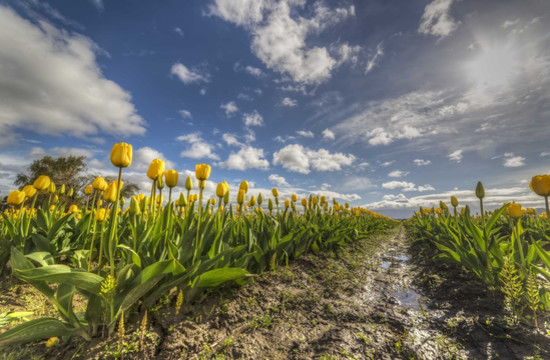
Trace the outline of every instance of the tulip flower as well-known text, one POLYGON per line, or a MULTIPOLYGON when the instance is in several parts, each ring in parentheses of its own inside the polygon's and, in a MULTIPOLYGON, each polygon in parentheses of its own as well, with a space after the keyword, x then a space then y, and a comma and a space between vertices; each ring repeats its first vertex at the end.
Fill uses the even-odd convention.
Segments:
POLYGON ((245 180, 243 180, 240 185, 239 188, 239 190, 243 190, 245 193, 245 195, 248 191, 249 187, 249 183, 245 180))
POLYGON ((237 203, 241 205, 244 203, 245 199, 246 192, 242 189, 241 188, 238 192, 237 199, 237 203))
POLYGON ((87 185, 84 192, 86 196, 87 196, 91 195, 93 188, 92 190, 92 185, 87 185))
POLYGON ((517 219, 521 217, 522 215, 522 210, 521 205, 516 203, 511 203, 513 204, 509 204, 505 211, 506 214, 512 218, 517 219))
POLYGON ((451 202, 452 206, 456 208, 457 206, 458 208, 459 203, 456 197, 455 196, 451 196, 451 202))
POLYGON ((168 169, 164 174, 166 185, 170 188, 177 186, 178 181, 178 177, 179 175, 177 171, 172 169, 168 169))
POLYGON ((78 206, 74 204, 69 207, 69 211, 67 212, 71 213, 74 213, 79 211, 78 206))
POLYGON ((292 202, 296 202, 297 200, 297 196, 296 194, 292 194, 291 196, 291 200, 292 202))
POLYGON ((159 159, 153 159, 151 163, 149 168, 147 172, 147 176, 151 179, 156 181, 159 177, 163 175, 165 168, 165 163, 163 160, 159 159))
POLYGON ((14 190, 10 192, 7 199, 8 204, 17 205, 18 205, 22 204, 25 198, 25 192, 16 190, 14 190))
POLYGON ((225 196, 225 194, 229 191, 229 187, 227 183, 226 181, 218 183, 216 190, 216 195, 221 198, 225 196))
POLYGON ((25 185, 21 191, 24 192, 26 197, 29 198, 30 198, 36 194, 37 190, 34 186, 30 185, 25 185))
POLYGON ((100 222, 104 221, 106 214, 106 209, 104 208, 102 208, 96 211, 96 219, 99 223, 100 222))
POLYGON ((56 186, 54 182, 50 182, 49 186, 48 187, 48 192, 52 194, 56 192, 56 186))
POLYGON ((133 153, 132 145, 125 143, 119 143, 114 145, 111 151, 110 159, 112 164, 116 167, 122 168, 130 166, 132 162, 132 151, 133 153))
POLYGON ((185 187, 188 192, 192 190, 193 186, 193 182, 191 176, 188 176, 185 183, 185 187))
POLYGON ((276 198, 279 196, 279 193, 277 188, 273 188, 272 191, 273 196, 276 198))
POLYGON ((210 175, 211 171, 211 166, 203 163, 201 164, 197 164, 195 168, 195 174, 197 179, 200 180, 204 181, 208 179, 210 175))
POLYGON ((45 175, 41 175, 34 181, 33 186, 35 188, 38 190, 44 190, 48 188, 50 184, 51 181, 49 177, 45 175))
POLYGON ((59 194, 62 195, 66 194, 65 193, 65 184, 64 184, 60 187, 59 192, 59 194))

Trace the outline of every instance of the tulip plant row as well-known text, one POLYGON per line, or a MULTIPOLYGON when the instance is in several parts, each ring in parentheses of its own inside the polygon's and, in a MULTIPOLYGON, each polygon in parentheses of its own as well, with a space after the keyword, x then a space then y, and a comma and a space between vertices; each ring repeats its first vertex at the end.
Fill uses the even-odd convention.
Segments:
POLYGON ((147 173, 152 182, 150 196, 141 194, 131 198, 129 207, 122 211, 120 192, 123 185, 123 169, 132 164, 132 145, 123 143, 114 145, 111 154, 111 163, 119 169, 117 180, 108 185, 103 178, 96 178, 84 191, 87 198, 86 206, 79 209, 75 205, 69 207, 56 197, 59 193, 47 176, 40 176, 33 184, 11 193, 7 200, 13 208, 3 213, 0 220, 1 248, 8 251, 0 259, 0 266, 4 267, 9 258, 13 276, 30 284, 45 295, 58 312, 58 318, 39 318, 22 323, 0 334, 0 347, 50 337, 76 335, 88 340, 103 333, 111 334, 124 316, 134 311, 143 311, 155 304, 160 297, 174 291, 189 302, 202 292, 226 283, 241 284, 256 274, 288 262, 307 251, 324 251, 396 225, 394 221, 368 210, 341 205, 335 199, 330 205, 325 197, 310 196, 301 200, 301 210, 296 195, 284 200, 284 206, 279 207, 279 195, 276 188, 267 202, 268 211, 262 210, 263 196, 248 196, 248 183, 243 181, 237 193, 235 209, 230 202, 229 187, 226 182, 219 183, 216 190, 217 199, 202 199, 206 181, 210 176, 211 166, 204 164, 197 165, 195 170, 199 194, 193 193, 193 179, 187 177, 186 186, 187 192, 172 200, 172 189, 178 184, 178 172, 165 169, 164 161, 154 159, 147 173), (85 312, 77 312, 73 306, 73 299, 77 293, 86 303, 85 312), (51 198, 35 208, 36 195, 49 190, 51 198), (155 193, 165 186, 169 188, 168 203, 163 205, 161 196, 155 193))
POLYGON ((475 193, 480 202, 481 216, 473 217, 468 206, 457 211, 459 203, 455 196, 451 197, 452 213, 444 202, 440 202, 440 207, 433 209, 421 208, 407 223, 408 228, 418 242, 429 244, 437 259, 458 264, 479 278, 492 289, 502 293, 505 306, 514 322, 532 318, 532 323, 538 327, 538 316, 550 310, 550 226, 548 222, 548 198, 550 194, 550 175, 541 175, 533 177, 530 186, 533 191, 544 198, 547 211, 539 215, 533 208, 522 209, 521 204, 507 203, 491 212, 483 212, 483 199, 486 195, 483 186, 479 181, 475 193))

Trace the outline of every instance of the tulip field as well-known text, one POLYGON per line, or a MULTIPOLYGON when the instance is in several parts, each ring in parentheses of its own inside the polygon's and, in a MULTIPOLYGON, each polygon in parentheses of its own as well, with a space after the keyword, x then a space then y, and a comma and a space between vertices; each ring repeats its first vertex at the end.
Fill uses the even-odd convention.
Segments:
MULTIPOLYGON (((119 196, 124 180, 124 169, 132 164, 132 145, 121 143, 114 146, 111 153, 111 163, 120 170, 118 179, 109 184, 100 176, 84 189, 85 204, 74 204, 72 200, 74 189, 65 189, 64 184, 55 184, 44 174, 31 184, 10 193, 7 200, 10 208, 4 211, 0 220, 0 267, 5 276, 12 276, 33 286, 36 291, 42 293, 57 311, 58 317, 35 318, 21 322, 0 334, 0 347, 50 338, 47 346, 60 337, 77 337, 88 341, 95 337, 107 337, 124 328, 124 322, 131 313, 143 312, 155 305, 160 298, 171 293, 177 294, 177 303, 191 302, 204 292, 227 283, 241 284, 265 270, 272 270, 308 252, 321 252, 394 227, 395 221, 362 208, 354 208, 320 197, 281 199, 276 188, 268 198, 248 193, 248 183, 243 181, 238 190, 233 190, 224 182, 218 184, 215 198, 205 199, 203 195, 206 180, 210 177, 211 167, 205 164, 196 165, 196 179, 186 178, 186 193, 172 194, 172 190, 178 183, 178 173, 174 170, 165 170, 163 161, 155 158, 146 174, 151 180, 151 193, 137 195, 126 201, 119 196), (159 191, 167 187, 169 200, 163 204, 159 191), (77 310, 73 303, 77 296, 84 305, 84 311, 77 310), (35 201, 40 193, 46 197, 42 204, 35 201)), ((17 314, 2 314, 2 319, 18 319, 17 314)), ((418 221, 429 222, 429 218, 419 217, 418 221)))

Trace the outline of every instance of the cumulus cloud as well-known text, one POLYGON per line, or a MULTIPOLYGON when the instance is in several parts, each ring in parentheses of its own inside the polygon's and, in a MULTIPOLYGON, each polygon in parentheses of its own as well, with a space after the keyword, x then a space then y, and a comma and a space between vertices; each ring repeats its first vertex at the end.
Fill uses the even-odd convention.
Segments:
POLYGON ((326 196, 327 199, 334 199, 346 201, 353 201, 361 199, 359 195, 354 193, 350 194, 339 193, 334 191, 324 190, 312 190, 310 193, 315 196, 326 196))
POLYGON ((297 100, 289 98, 290 97, 286 97, 282 100, 281 105, 284 106, 289 107, 293 107, 297 106, 298 103, 297 100))
POLYGON ((147 171, 152 161, 157 158, 165 161, 166 169, 174 168, 175 164, 171 161, 166 159, 165 155, 161 152, 150 147, 143 147, 134 151, 133 156, 133 160, 131 168, 132 171, 141 172, 147 171))
POLYGON ((401 189, 401 191, 409 192, 412 191, 420 191, 418 192, 431 191, 436 189, 431 185, 429 184, 422 185, 424 186, 419 186, 417 187, 414 183, 410 182, 402 181, 391 181, 382 184, 382 187, 386 189, 401 189))
POLYGON ((267 179, 276 185, 282 187, 288 187, 289 185, 284 177, 280 176, 276 174, 271 174, 267 179))
POLYGON ((441 38, 445 37, 449 35, 458 28, 459 23, 452 18, 450 14, 450 10, 453 0, 434 0, 426 6, 423 13, 418 31, 423 34, 432 35, 441 38))
POLYGON ((541 152, 539 156, 542 157, 546 157, 550 156, 550 152, 541 152))
POLYGON ((431 160, 416 159, 412 161, 418 166, 425 166, 431 164, 431 160))
POLYGON ((253 110, 253 112, 243 114, 243 121, 246 127, 247 126, 260 126, 264 125, 263 118, 258 112, 257 110, 253 110))
POLYGON ((229 156, 227 160, 217 164, 223 167, 228 169, 239 170, 246 170, 252 168, 258 169, 265 170, 269 168, 269 162, 265 159, 264 150, 259 148, 255 148, 250 146, 242 146, 238 152, 232 152, 229 156))
POLYGON ((219 160, 219 156, 214 153, 214 146, 205 141, 201 136, 199 132, 195 132, 190 134, 178 136, 176 140, 189 144, 190 146, 185 150, 180 153, 180 156, 190 158, 196 159, 207 158, 217 160, 219 160))
POLYGON ((409 172, 405 171, 398 170, 394 170, 388 174, 388 177, 392 177, 396 178, 403 177, 409 174, 409 172))
POLYGON ((314 137, 314 133, 311 131, 307 130, 298 130, 296 133, 300 136, 308 138, 312 138, 314 137))
POLYGON ((293 81, 308 84, 318 84, 331 77, 331 71, 339 64, 330 54, 326 47, 308 46, 306 40, 310 34, 318 34, 328 26, 339 22, 355 14, 355 7, 330 9, 322 3, 315 3, 312 17, 305 18, 298 15, 298 9, 305 6, 305 2, 289 0, 276 1, 264 0, 216 0, 209 8, 209 13, 240 26, 244 27, 252 36, 251 48, 253 53, 270 69, 290 77, 293 81))
POLYGON ((273 154, 273 164, 282 166, 287 170, 300 173, 307 174, 313 169, 319 171, 332 171, 341 170, 342 166, 350 166, 356 158, 352 154, 332 153, 325 149, 313 150, 298 144, 294 144, 286 146, 273 154))
POLYGON ((230 117, 238 111, 238 108, 235 102, 233 101, 229 101, 228 103, 222 104, 221 103, 220 108, 224 110, 227 117, 230 117))
POLYGON ((222 136, 222 138, 226 143, 227 145, 232 146, 243 146, 243 145, 237 138, 234 134, 226 133, 225 132, 222 136))
POLYGON ((325 129, 322 133, 324 139, 330 140, 334 140, 335 138, 335 133, 329 129, 325 129))
POLYGON ((244 69, 244 71, 253 76, 259 78, 260 78, 266 75, 264 73, 261 69, 250 66, 246 66, 244 69))
POLYGON ((197 69, 189 69, 183 64, 178 62, 173 64, 171 70, 171 74, 176 75, 185 85, 196 83, 202 83, 200 82, 206 83, 210 82, 210 74, 201 72, 197 69))
POLYGON ((506 167, 520 167, 525 165, 525 158, 521 156, 516 156, 512 153, 507 153, 505 154, 504 155, 504 159, 503 166, 506 167))
POLYGON ((36 24, 24 19, 8 7, 0 6, 0 60, 3 69, 0 73, 0 131, 3 135, 0 140, 0 146, 16 141, 18 128, 43 134, 56 135, 69 135, 83 138, 95 135, 102 131, 121 136, 145 134, 145 121, 140 117, 131 101, 131 95, 114 82, 105 77, 96 61, 96 55, 104 52, 90 39, 77 33, 72 33, 62 30, 43 20, 36 24))
POLYGON ((449 154, 448 157, 451 161, 455 161, 455 162, 459 163, 462 161, 463 157, 463 151, 464 150, 460 149, 449 154))
POLYGON ((379 165, 382 167, 387 167, 393 164, 394 162, 395 164, 395 160, 391 161, 388 161, 381 164, 379 165))

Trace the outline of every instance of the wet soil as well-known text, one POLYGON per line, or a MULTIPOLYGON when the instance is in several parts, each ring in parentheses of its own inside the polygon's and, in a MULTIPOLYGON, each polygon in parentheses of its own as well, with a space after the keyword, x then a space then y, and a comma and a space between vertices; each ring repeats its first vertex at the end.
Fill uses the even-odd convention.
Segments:
MULTIPOLYGON (((239 287, 223 287, 190 304, 184 303, 177 314, 175 293, 165 297, 157 307, 149 311, 146 332, 139 330, 144 314, 133 314, 127 322, 123 350, 124 359, 515 359, 550 359, 550 336, 526 324, 513 327, 506 321, 500 301, 481 284, 458 268, 432 261, 422 247, 412 247, 401 225, 386 235, 375 235, 331 252, 304 255, 288 266, 258 276, 252 283, 239 287)), ((17 359, 17 352, 30 354, 36 358, 53 359, 99 359, 120 357, 117 335, 107 340, 97 339, 87 344, 77 339, 64 340, 55 348, 46 349, 43 342, 7 350, 0 358, 17 359)))

